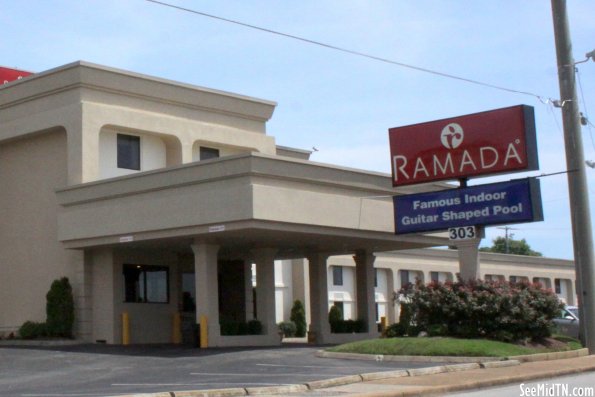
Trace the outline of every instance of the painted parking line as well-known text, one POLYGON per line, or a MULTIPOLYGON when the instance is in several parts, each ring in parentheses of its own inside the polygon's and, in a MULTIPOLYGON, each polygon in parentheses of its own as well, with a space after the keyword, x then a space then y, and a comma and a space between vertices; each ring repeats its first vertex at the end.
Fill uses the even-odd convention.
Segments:
POLYGON ((209 382, 207 383, 142 383, 123 383, 113 384, 110 386, 117 387, 182 387, 180 386, 186 387, 190 386, 194 387, 196 386, 229 385, 238 386, 236 385, 253 386, 290 386, 295 384, 283 383, 266 383, 260 382, 256 383, 238 382, 209 382))
POLYGON ((110 393, 109 394, 103 393, 59 393, 61 394, 56 393, 50 394, 46 393, 42 394, 34 394, 28 393, 30 394, 20 394, 20 397, 106 397, 113 396, 115 397, 121 395, 121 393, 114 394, 110 393))
POLYGON ((351 369, 353 370, 358 368, 373 369, 383 369, 389 371, 396 369, 402 369, 397 367, 398 368, 383 366, 372 367, 370 366, 365 367, 343 366, 336 366, 331 367, 327 366, 302 365, 294 365, 272 364, 255 364, 256 366, 275 367, 299 368, 303 368, 326 369, 351 369))
POLYGON ((190 373, 190 375, 203 376, 233 376, 238 377, 247 376, 264 377, 262 376, 271 377, 276 376, 280 377, 295 376, 312 377, 323 376, 336 377, 341 376, 345 376, 345 374, 315 374, 309 373, 311 374, 286 373, 281 374, 259 373, 204 373, 196 372, 194 373, 190 373))

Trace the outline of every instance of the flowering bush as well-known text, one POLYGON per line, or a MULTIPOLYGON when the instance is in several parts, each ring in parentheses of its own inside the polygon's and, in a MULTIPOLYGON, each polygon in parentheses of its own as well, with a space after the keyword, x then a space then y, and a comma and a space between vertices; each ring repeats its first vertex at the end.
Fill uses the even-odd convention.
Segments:
POLYGON ((545 290, 538 283, 472 280, 440 283, 434 282, 424 284, 418 280, 415 284, 409 284, 400 291, 401 309, 409 315, 403 320, 408 323, 400 325, 399 330, 415 329, 416 332, 425 331, 432 336, 451 336, 469 338, 486 338, 504 341, 513 341, 525 339, 537 339, 549 336, 552 321, 558 314, 563 305, 551 290, 545 290))

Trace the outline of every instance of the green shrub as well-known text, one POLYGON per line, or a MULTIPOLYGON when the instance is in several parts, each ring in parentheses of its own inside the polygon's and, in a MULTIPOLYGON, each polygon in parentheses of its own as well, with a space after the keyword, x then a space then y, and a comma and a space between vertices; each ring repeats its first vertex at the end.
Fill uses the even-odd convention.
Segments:
POLYGON ((47 328, 45 323, 40 323, 29 321, 27 321, 19 328, 18 333, 21 339, 35 339, 41 337, 47 336, 47 328))
POLYGON ((419 281, 402 289, 400 293, 402 297, 400 325, 391 331, 398 335, 413 335, 420 331, 425 331, 432 335, 452 336, 466 338, 488 338, 507 342, 528 339, 537 339, 549 336, 552 321, 558 314, 563 305, 552 291, 542 289, 538 284, 475 280, 463 281, 424 284, 419 281), (415 327, 415 333, 411 327, 415 327))
POLYGON ((230 322, 226 321, 220 323, 220 332, 222 336, 229 336, 240 335, 239 323, 237 322, 230 322))
POLYGON ((248 333, 250 335, 261 335, 263 329, 262 324, 260 321, 256 320, 252 320, 247 323, 248 333))
POLYGON ((72 290, 68 278, 64 277, 54 281, 51 286, 49 291, 46 296, 47 301, 46 308, 47 320, 46 318, 47 331, 50 336, 68 337, 72 337, 72 331, 74 323, 74 302, 72 290))
POLYGON ((285 322, 281 322, 278 324, 278 328, 281 333, 282 333, 284 337, 292 337, 296 336, 296 333, 297 329, 296 324, 292 321, 287 321, 285 322))
POLYGON ((220 329, 221 335, 226 336, 255 335, 259 335, 262 334, 262 325, 260 321, 256 320, 252 320, 248 322, 222 321, 220 324, 220 329))
POLYGON ((401 302, 400 307, 399 322, 394 324, 389 325, 385 333, 386 337, 416 336, 420 330, 416 325, 412 310, 412 306, 405 300, 401 302))
POLYGON ((296 331, 295 336, 302 337, 306 336, 307 326, 306 320, 305 309, 303 303, 299 300, 295 300, 291 310, 290 320, 294 323, 296 327, 296 331))
POLYGON ((341 329, 341 323, 343 320, 343 315, 340 308, 338 306, 334 305, 330 307, 330 310, 328 316, 328 320, 330 325, 331 331, 331 332, 336 333, 337 333, 341 332, 340 327, 341 329))

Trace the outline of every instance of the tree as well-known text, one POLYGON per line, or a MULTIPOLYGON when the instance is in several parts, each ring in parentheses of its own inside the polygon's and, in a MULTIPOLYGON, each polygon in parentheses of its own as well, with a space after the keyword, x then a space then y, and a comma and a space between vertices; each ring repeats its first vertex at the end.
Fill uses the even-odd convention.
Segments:
POLYGON ((72 337, 72 332, 74 321, 74 302, 72 290, 68 278, 64 277, 54 281, 51 286, 49 291, 46 296, 47 301, 46 306, 46 311, 47 317, 46 321, 48 333, 53 336, 68 337, 72 337))
POLYGON ((293 306, 291 310, 290 320, 295 324, 296 328, 296 337, 304 337, 306 334, 307 326, 306 322, 305 309, 303 303, 299 300, 295 300, 293 306))
POLYGON ((533 251, 525 239, 517 240, 510 238, 500 237, 495 238, 497 239, 492 240, 493 244, 491 247, 481 247, 479 251, 486 252, 505 253, 518 255, 535 256, 541 257, 543 255, 539 252, 533 251))

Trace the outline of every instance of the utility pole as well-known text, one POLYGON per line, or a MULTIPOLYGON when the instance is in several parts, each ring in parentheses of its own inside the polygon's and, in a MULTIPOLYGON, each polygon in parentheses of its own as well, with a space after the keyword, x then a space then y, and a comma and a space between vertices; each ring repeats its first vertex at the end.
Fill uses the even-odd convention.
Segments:
POLYGON ((509 230, 517 230, 517 229, 507 226, 503 226, 505 227, 498 227, 498 229, 506 230, 505 231, 505 253, 508 254, 510 253, 509 236, 510 235, 510 239, 512 239, 514 235, 515 234, 511 233, 509 234, 509 230))
POLYGON ((590 354, 595 354, 595 302, 593 294, 595 290, 593 242, 590 212, 581 131, 580 119, 575 82, 575 64, 573 59, 566 6, 566 0, 551 0, 556 49, 563 121, 569 194, 573 236, 574 255, 577 283, 577 295, 579 296, 580 324, 583 342, 588 349, 590 354))

